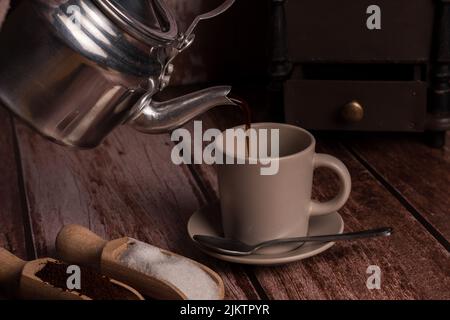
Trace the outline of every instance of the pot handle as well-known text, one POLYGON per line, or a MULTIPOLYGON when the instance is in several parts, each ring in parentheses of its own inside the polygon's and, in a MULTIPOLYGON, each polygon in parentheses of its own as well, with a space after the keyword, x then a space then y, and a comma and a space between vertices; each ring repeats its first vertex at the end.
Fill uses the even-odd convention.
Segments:
POLYGON ((234 4, 235 0, 226 0, 226 1, 216 8, 206 13, 200 15, 196 17, 185 33, 183 37, 184 39, 180 45, 179 48, 181 50, 185 47, 190 45, 190 43, 192 43, 194 37, 193 33, 194 29, 195 29, 200 21, 216 17, 226 11, 234 4))

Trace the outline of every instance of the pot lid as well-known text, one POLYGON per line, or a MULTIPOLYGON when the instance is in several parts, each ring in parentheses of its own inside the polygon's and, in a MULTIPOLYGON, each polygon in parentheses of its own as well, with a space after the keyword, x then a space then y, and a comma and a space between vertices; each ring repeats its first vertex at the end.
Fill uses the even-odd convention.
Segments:
POLYGON ((178 29, 176 21, 172 13, 163 0, 95 0, 95 2, 106 15, 117 23, 127 32, 142 41, 154 43, 155 40, 165 42, 170 42, 178 39, 178 29))

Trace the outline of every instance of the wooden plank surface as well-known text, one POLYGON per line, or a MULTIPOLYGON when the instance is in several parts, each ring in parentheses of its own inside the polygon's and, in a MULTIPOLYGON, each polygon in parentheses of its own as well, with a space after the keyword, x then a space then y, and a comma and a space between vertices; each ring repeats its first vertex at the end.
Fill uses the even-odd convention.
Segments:
POLYGON ((51 143, 38 136, 23 125, 18 123, 17 132, 21 150, 24 181, 37 249, 39 256, 54 255, 54 242, 58 231, 64 224, 75 223, 86 226, 107 239, 112 239, 127 235, 193 258, 210 266, 221 274, 226 285, 227 297, 233 299, 259 299, 258 295, 244 270, 239 267, 212 260, 200 254, 188 238, 186 230, 187 219, 196 210, 206 203, 204 197, 198 188, 187 167, 177 167, 169 160, 172 144, 168 136, 150 136, 137 133, 128 128, 120 128, 100 147, 94 150, 84 151, 70 150, 51 143))
POLYGON ((370 167, 411 205, 415 211, 419 212, 429 224, 447 240, 447 247, 450 240, 450 133, 448 133, 446 146, 442 149, 433 149, 424 144, 422 136, 404 135, 383 135, 376 138, 352 139, 348 144, 366 164, 370 167))
MULTIPOLYGON (((32 252, 28 253, 27 249, 25 233, 25 227, 28 223, 23 219, 26 218, 22 209, 22 205, 17 165, 14 140, 14 132, 10 115, 3 107, 0 102, 0 127, 2 131, 0 135, 0 246, 8 250, 23 259, 28 259, 32 252)), ((5 299, 8 295, 0 289, 0 300, 5 299)))
POLYGON ((9 0, 0 0, 0 29, 6 15, 8 11, 9 5, 9 0))
POLYGON ((7 111, 1 105, 0 110, 0 127, 2 131, 0 135, 0 247, 3 247, 24 259, 28 258, 24 229, 25 222, 22 208, 17 164, 16 161, 16 155, 14 145, 14 135, 12 125, 11 118, 7 111))
MULTIPOLYGON (((251 268, 269 298, 274 299, 450 299, 450 255, 405 208, 402 204, 379 183, 337 140, 333 141, 319 141, 319 151, 335 155, 346 163, 353 177, 353 190, 350 200, 340 212, 345 222, 345 231, 354 231, 383 226, 392 226, 396 232, 388 239, 340 243, 325 253, 306 260, 284 266, 268 268, 257 267, 251 268), (378 265, 382 272, 382 290, 368 290, 366 286, 367 277, 366 270, 369 265, 378 265)), ((320 200, 332 197, 337 189, 335 177, 325 170, 318 170, 315 179, 314 196, 320 200)), ((217 191, 217 180, 215 172, 209 166, 196 166, 196 172, 204 182, 204 186, 213 202, 217 191)), ((214 114, 204 117, 205 127, 213 127, 217 122, 217 127, 223 128, 224 120, 214 114)))

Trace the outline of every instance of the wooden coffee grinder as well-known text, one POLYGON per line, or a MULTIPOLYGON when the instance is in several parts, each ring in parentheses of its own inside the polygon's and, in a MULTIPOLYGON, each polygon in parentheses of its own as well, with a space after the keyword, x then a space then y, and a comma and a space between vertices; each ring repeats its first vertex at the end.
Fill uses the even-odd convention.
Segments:
POLYGON ((272 33, 273 49, 271 70, 272 78, 272 88, 280 88, 279 108, 283 108, 286 121, 309 129, 328 130, 430 132, 431 143, 438 148, 445 143, 445 133, 450 127, 450 0, 376 0, 348 0, 344 2, 331 0, 314 1, 302 0, 272 0, 272 33))

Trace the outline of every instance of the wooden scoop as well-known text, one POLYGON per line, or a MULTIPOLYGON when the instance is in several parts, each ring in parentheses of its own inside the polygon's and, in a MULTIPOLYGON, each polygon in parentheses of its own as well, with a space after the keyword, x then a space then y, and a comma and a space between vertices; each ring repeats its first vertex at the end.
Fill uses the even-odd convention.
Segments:
MULTIPOLYGON (((163 300, 187 300, 186 294, 169 282, 151 276, 124 266, 118 261, 123 252, 127 250, 129 244, 136 240, 126 237, 108 242, 84 227, 77 225, 67 225, 61 229, 56 240, 56 249, 61 259, 74 263, 93 266, 99 268, 102 273, 112 278, 117 279, 132 286, 148 297, 163 300)), ((171 256, 179 257, 190 261, 208 274, 216 283, 219 291, 218 295, 220 300, 224 298, 224 285, 220 276, 209 268, 195 261, 168 251, 160 249, 162 253, 171 256)))
MULTIPOLYGON (((0 288, 2 288, 8 293, 23 299, 52 300, 93 300, 89 297, 58 288, 44 282, 35 275, 44 268, 47 263, 59 263, 56 260, 49 258, 38 259, 33 261, 27 262, 14 255, 5 249, 0 248, 0 288)), ((122 283, 111 279, 111 282, 127 290, 139 300, 145 300, 136 290, 122 283)))

